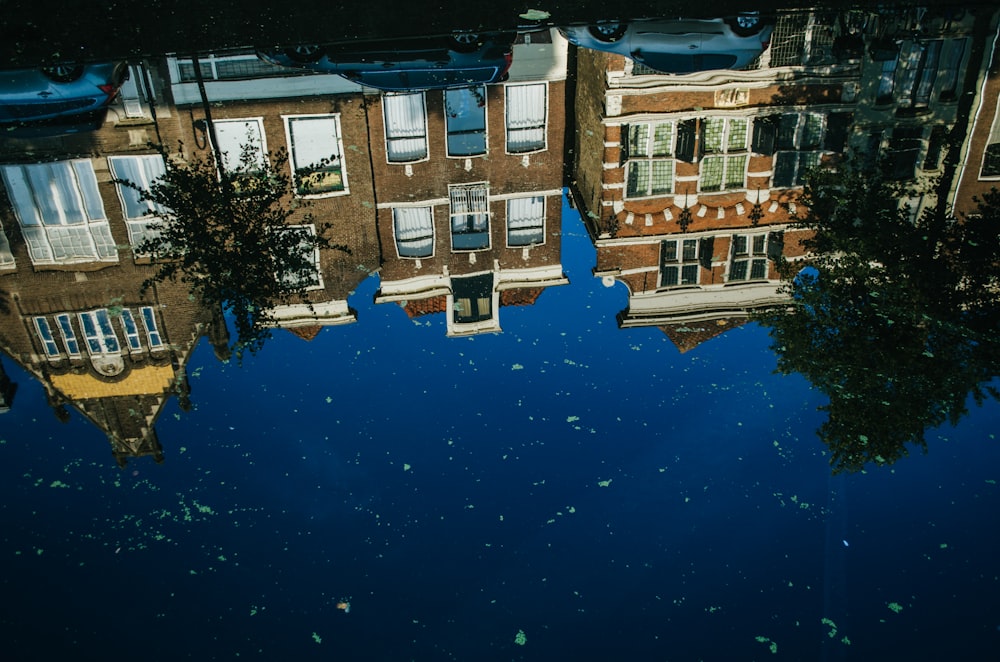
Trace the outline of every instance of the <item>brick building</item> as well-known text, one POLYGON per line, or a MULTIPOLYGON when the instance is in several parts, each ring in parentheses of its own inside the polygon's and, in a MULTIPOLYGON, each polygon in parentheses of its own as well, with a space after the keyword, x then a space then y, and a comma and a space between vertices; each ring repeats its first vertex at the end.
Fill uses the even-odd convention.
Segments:
MULTIPOLYGON (((779 305, 784 301, 775 264, 779 255, 793 260, 805 258, 802 242, 810 233, 796 224, 803 214, 801 199, 803 176, 809 167, 838 164, 846 152, 884 157, 898 179, 910 179, 939 169, 942 132, 956 122, 955 100, 967 65, 972 18, 926 17, 917 37, 909 11, 893 17, 850 13, 839 16, 810 12, 780 14, 769 49, 746 70, 663 76, 619 55, 579 49, 573 190, 598 251, 595 273, 609 285, 621 281, 629 290, 629 307, 618 316, 620 326, 651 325, 661 326, 680 348, 691 346, 682 336, 707 338, 744 319, 756 308, 779 305)), ((927 200, 905 201, 917 211, 927 200)))
POLYGON ((184 405, 189 395, 184 366, 200 335, 211 334, 220 347, 225 347, 225 327, 217 323, 218 316, 191 301, 185 288, 172 284, 157 285, 142 293, 141 283, 153 273, 148 261, 132 249, 142 241, 157 214, 130 190, 111 181, 118 176, 140 181, 155 170, 160 157, 148 146, 153 140, 176 141, 180 136, 178 117, 173 108, 152 106, 149 101, 162 95, 157 67, 137 62, 102 128, 91 133, 26 140, 0 136, 0 173, 5 193, 0 208, 0 290, 0 347, 14 361, 40 381, 57 416, 68 416, 67 406, 75 408, 107 435, 117 462, 123 467, 129 457, 151 455, 159 461, 163 456, 154 425, 168 398, 178 395, 184 405))
MULTIPOLYGON (((323 233, 333 245, 346 246, 351 252, 323 248, 314 256, 318 270, 302 301, 271 311, 280 326, 309 341, 324 327, 355 322, 356 314, 347 304, 347 297, 363 279, 378 268, 379 252, 375 221, 375 193, 369 157, 368 100, 361 87, 337 75, 304 73, 275 67, 258 59, 250 50, 207 56, 200 61, 216 137, 228 168, 237 164, 242 147, 249 144, 261 160, 283 149, 288 155, 289 174, 318 163, 322 165, 309 175, 311 187, 299 190, 289 204, 297 208, 289 223, 323 233)), ((213 149, 191 59, 166 58, 171 92, 180 118, 184 157, 211 159, 213 149)))
POLYGON ((446 312, 448 336, 501 331, 499 312, 504 305, 533 304, 544 288, 569 282, 562 271, 560 234, 565 123, 566 42, 554 31, 522 34, 514 46, 513 65, 506 83, 453 90, 369 96, 371 152, 377 195, 378 226, 382 245, 381 286, 375 302, 398 302, 410 316, 446 312))
POLYGON ((960 169, 951 201, 955 214, 960 218, 976 210, 974 197, 980 197, 994 188, 1000 187, 1000 27, 1000 12, 992 14, 985 51, 985 65, 977 82, 978 93, 972 114, 972 123, 968 134, 961 148, 960 169))

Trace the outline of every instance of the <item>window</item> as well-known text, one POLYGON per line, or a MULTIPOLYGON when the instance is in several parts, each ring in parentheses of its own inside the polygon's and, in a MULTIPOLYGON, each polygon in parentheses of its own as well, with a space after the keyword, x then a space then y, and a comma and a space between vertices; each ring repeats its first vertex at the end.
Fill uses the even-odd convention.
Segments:
POLYGON ((668 287, 692 285, 698 285, 700 264, 698 258, 699 239, 685 239, 683 240, 668 240, 661 242, 660 287, 668 287))
POLYGON ((733 235, 731 257, 728 281, 732 282, 739 281, 762 280, 767 278, 768 242, 767 232, 749 235, 733 235))
POLYGON ((61 355, 52 333, 48 320, 44 317, 34 317, 34 323, 38 337, 42 344, 44 350, 47 357, 52 358, 57 358, 61 355))
POLYGON ((431 207, 399 207, 393 209, 393 225, 397 254, 401 257, 418 258, 429 257, 433 256, 434 243, 433 220, 431 207))
POLYGON ((125 331, 126 343, 130 352, 133 353, 141 351, 142 347, 139 336, 138 328, 132 313, 129 309, 126 308, 121 310, 121 320, 125 331))
POLYGON ((478 156, 487 152, 486 136, 486 89, 483 85, 474 87, 446 90, 444 94, 447 131, 447 142, 448 156, 459 157, 478 156))
POLYGON ((887 169, 886 175, 891 179, 899 181, 905 181, 912 180, 915 175, 915 171, 922 145, 923 128, 919 127, 897 127, 893 129, 886 154, 885 164, 887 169))
POLYGON ((452 236, 452 250, 461 251, 488 249, 490 244, 488 201, 488 190, 486 185, 475 184, 449 187, 451 232, 452 236))
POLYGON ((980 173, 980 178, 988 178, 992 179, 1000 177, 1000 103, 998 103, 993 120, 984 155, 980 173))
POLYGON ((385 127, 387 157, 389 162, 398 163, 418 161, 428 157, 425 100, 424 91, 410 94, 387 94, 383 96, 383 108, 385 127))
POLYGON ((285 257, 280 274, 281 283, 291 289, 305 288, 306 290, 323 288, 322 281, 319 269, 319 250, 315 242, 316 231, 314 225, 290 225, 284 228, 279 232, 293 233, 298 242, 292 249, 293 253, 285 257))
POLYGON ((530 197, 509 199, 507 203, 507 246, 528 246, 544 243, 545 209, 545 198, 541 196, 534 196, 530 197))
POLYGON ((937 83, 941 101, 949 102, 957 100, 958 76, 960 65, 963 58, 966 43, 966 39, 946 39, 943 44, 937 73, 938 79, 937 83))
POLYGON ((150 349, 157 349, 163 347, 163 342, 157 327, 155 316, 153 308, 148 306, 140 308, 140 312, 150 349))
POLYGON ((546 84, 514 85, 506 87, 506 131, 507 151, 511 153, 526 153, 545 149, 546 141, 546 84))
POLYGON ((453 322, 458 323, 469 323, 480 322, 492 319, 493 315, 493 272, 479 275, 452 279, 452 285, 454 301, 453 314, 453 322))
POLYGON ((284 118, 289 145, 290 163, 293 171, 297 195, 315 196, 347 191, 346 177, 343 165, 343 156, 338 115, 313 115, 311 116, 288 116, 284 118))
POLYGON ((626 143, 625 148, 628 161, 627 170, 626 197, 645 197, 669 194, 673 192, 674 160, 674 123, 669 122, 646 124, 635 124, 627 126, 626 143))
POLYGON ((227 173, 232 174, 242 171, 249 173, 255 172, 264 168, 266 155, 266 145, 264 141, 264 133, 261 118, 249 119, 217 120, 213 122, 215 133, 223 159, 222 167, 227 173), (244 153, 247 166, 242 165, 244 153))
POLYGON ((19 220, 33 264, 64 264, 94 261, 117 261, 117 249, 108 225, 92 163, 88 160, 73 160, 39 164, 2 166, 2 173, 10 199, 19 220))
POLYGON ((772 181, 775 187, 793 187, 802 185, 807 171, 821 163, 825 145, 826 125, 826 118, 823 114, 809 113, 791 113, 782 115, 777 119, 776 126, 774 165, 772 181))
POLYGON ((159 205, 142 199, 142 191, 149 191, 153 183, 166 172, 163 160, 160 155, 144 155, 142 156, 113 156, 108 159, 111 172, 115 180, 118 180, 117 187, 128 229, 130 243, 134 251, 138 252, 139 247, 148 240, 159 236, 159 231, 156 227, 166 210, 159 205), (127 181, 140 189, 139 191, 120 182, 127 181))
POLYGON ((749 119, 743 118, 710 117, 703 120, 703 137, 702 150, 704 154, 700 167, 700 191, 711 192, 745 187, 745 176, 747 164, 747 150, 749 119))
POLYGON ((120 353, 120 346, 117 335, 112 326, 108 309, 99 309, 94 311, 79 313, 79 318, 90 356, 120 353))
POLYGON ((67 353, 72 357, 80 357, 80 352, 79 343, 72 325, 71 315, 65 313, 57 315, 55 319, 60 330, 67 353))
POLYGON ((882 68, 876 93, 876 104, 881 105, 891 103, 895 84, 895 77, 898 60, 898 56, 891 57, 893 58, 882 61, 882 68))
POLYGON ((15 267, 15 260, 12 253, 9 242, 3 229, 2 223, 0 225, 0 269, 5 268, 10 268, 15 267))

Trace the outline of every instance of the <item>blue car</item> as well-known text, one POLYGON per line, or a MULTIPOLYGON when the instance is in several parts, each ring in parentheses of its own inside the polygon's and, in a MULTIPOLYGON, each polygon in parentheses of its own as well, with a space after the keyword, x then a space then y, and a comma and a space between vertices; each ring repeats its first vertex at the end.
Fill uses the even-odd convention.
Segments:
POLYGON ((269 63, 281 66, 337 74, 357 83, 385 91, 405 91, 431 89, 447 89, 505 81, 512 62, 512 45, 517 33, 502 33, 482 35, 467 32, 441 37, 424 37, 386 41, 359 42, 347 44, 313 45, 258 50, 258 56, 269 63))
POLYGON ((0 136, 27 137, 64 134, 96 129, 102 124, 108 108, 122 84, 128 77, 128 66, 123 62, 97 64, 65 65, 33 69, 0 70, 0 136))

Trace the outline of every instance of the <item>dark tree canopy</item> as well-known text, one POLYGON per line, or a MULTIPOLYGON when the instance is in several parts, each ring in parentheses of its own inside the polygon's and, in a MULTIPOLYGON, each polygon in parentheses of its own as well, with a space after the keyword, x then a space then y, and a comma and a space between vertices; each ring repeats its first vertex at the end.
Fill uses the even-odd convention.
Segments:
POLYGON ((858 471, 869 463, 888 464, 906 455, 911 445, 926 450, 925 431, 947 422, 955 425, 966 413, 970 397, 979 404, 989 397, 1000 398, 991 380, 1000 373, 1000 316, 997 304, 1000 285, 1000 192, 994 190, 979 201, 977 213, 955 220, 941 206, 928 208, 915 219, 906 201, 926 192, 883 178, 879 170, 846 168, 817 171, 809 175, 803 197, 809 213, 801 222, 816 232, 807 245, 813 255, 808 265, 784 263, 782 269, 791 298, 791 309, 766 311, 758 319, 769 328, 781 373, 800 372, 829 397, 828 419, 817 432, 830 451, 834 471, 858 471))
POLYGON ((191 294, 209 307, 220 306, 234 324, 236 336, 232 349, 238 358, 245 352, 255 353, 270 336, 275 322, 273 310, 278 306, 301 301, 309 288, 318 282, 318 250, 330 248, 349 252, 346 247, 333 245, 324 235, 329 225, 315 226, 309 214, 294 224, 289 220, 305 203, 293 195, 293 179, 287 172, 287 154, 281 150, 263 158, 249 146, 243 149, 237 166, 226 173, 210 159, 181 160, 158 148, 165 161, 165 173, 146 190, 127 180, 120 183, 139 191, 142 199, 159 211, 160 221, 152 227, 154 234, 137 247, 136 253, 148 257, 156 267, 155 273, 143 283, 143 292, 158 282, 179 280, 189 286, 191 294))

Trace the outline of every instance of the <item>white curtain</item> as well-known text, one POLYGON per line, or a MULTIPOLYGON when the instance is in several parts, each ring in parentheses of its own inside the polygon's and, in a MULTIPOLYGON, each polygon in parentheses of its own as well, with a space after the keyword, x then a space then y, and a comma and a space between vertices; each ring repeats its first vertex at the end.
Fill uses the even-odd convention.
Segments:
POLYGON ((546 84, 541 84, 509 86, 506 89, 507 135, 508 152, 525 152, 538 150, 544 148, 545 142, 546 108, 546 84))
POLYGON ((430 257, 433 253, 433 227, 431 207, 401 207, 393 209, 394 230, 398 252, 401 257, 430 257))
POLYGON ((388 158, 389 162, 404 162, 420 160, 427 156, 426 126, 424 99, 424 92, 409 94, 397 94, 383 96, 383 104, 388 158))

